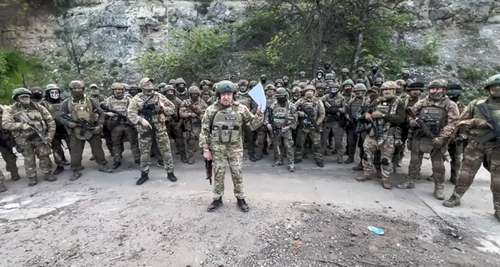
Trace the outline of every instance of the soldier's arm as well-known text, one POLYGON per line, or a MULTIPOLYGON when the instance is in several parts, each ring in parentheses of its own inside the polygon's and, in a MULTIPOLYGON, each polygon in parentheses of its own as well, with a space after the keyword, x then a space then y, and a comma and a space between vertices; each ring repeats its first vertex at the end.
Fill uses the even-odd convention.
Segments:
POLYGON ((242 117, 243 123, 247 124, 252 131, 254 131, 260 127, 264 122, 264 115, 259 113, 256 113, 255 115, 250 112, 248 108, 243 105, 239 105, 240 108, 240 112, 242 117))
POLYGON ((138 102, 138 98, 134 97, 130 100, 129 106, 127 110, 127 116, 129 120, 132 124, 136 125, 140 122, 141 118, 138 113, 140 108, 138 102))
POLYGON ((44 120, 47 126, 47 138, 51 140, 52 140, 54 136, 56 131, 56 127, 55 120, 47 109, 41 105, 40 104, 40 109, 39 109, 44 120))
POLYGON ((397 101, 399 102, 397 105, 395 114, 387 114, 384 118, 385 120, 389 122, 393 125, 397 125, 396 126, 401 124, 404 123, 405 119, 405 115, 404 114, 405 112, 404 103, 401 102, 403 101, 397 101))
POLYGON ((289 124, 290 128, 295 129, 297 128, 298 122, 298 114, 297 114, 295 106, 292 104, 290 104, 290 113, 289 115, 290 119, 289 124))
POLYGON ((199 136, 199 144, 200 148, 205 149, 209 149, 210 147, 210 130, 211 118, 213 115, 213 109, 210 107, 208 107, 202 118, 200 135, 199 136))
POLYGON ((20 122, 16 122, 14 118, 14 114, 12 114, 12 110, 10 107, 6 107, 3 112, 2 117, 2 127, 3 129, 13 131, 22 129, 23 125, 24 124, 20 122))
POLYGON ((92 99, 89 100, 91 101, 93 108, 93 112, 96 112, 98 115, 98 117, 97 121, 98 125, 103 125, 105 120, 105 115, 103 111, 97 102, 92 99))
POLYGON ((70 113, 68 109, 68 102, 71 101, 69 98, 65 100, 64 100, 62 104, 61 105, 61 109, 57 112, 56 113, 55 120, 56 120, 61 124, 68 127, 69 121, 65 116, 62 115, 69 115, 70 113))
POLYGON ((175 114, 176 112, 176 108, 174 104, 169 99, 162 95, 161 95, 159 100, 162 106, 163 106, 162 109, 163 113, 167 116, 171 116, 175 114))
POLYGON ((322 101, 319 101, 318 110, 318 117, 316 121, 317 126, 322 124, 325 117, 325 109, 322 101))
POLYGON ((189 109, 187 101, 183 101, 181 105, 179 110, 179 114, 180 118, 190 118, 192 114, 191 110, 189 109))
POLYGON ((454 130, 456 127, 459 121, 459 116, 460 116, 457 104, 455 102, 451 101, 450 100, 450 105, 448 109, 448 113, 447 118, 448 119, 447 124, 441 131, 439 135, 439 136, 449 138, 453 136, 455 132, 454 130))
POLYGON ((409 110, 410 116, 414 118, 415 117, 420 113, 420 109, 421 110, 424 103, 425 99, 420 99, 422 100, 418 100, 409 110))

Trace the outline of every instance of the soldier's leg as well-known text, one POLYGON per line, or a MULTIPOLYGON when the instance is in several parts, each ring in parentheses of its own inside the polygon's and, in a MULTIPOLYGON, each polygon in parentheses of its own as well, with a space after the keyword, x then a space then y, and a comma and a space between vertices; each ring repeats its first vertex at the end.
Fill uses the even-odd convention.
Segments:
POLYGON ((295 162, 297 163, 301 161, 302 161, 304 150, 305 141, 306 137, 306 134, 304 129, 297 129, 297 134, 296 138, 297 142, 296 145, 295 158, 295 162))
POLYGON ((287 132, 283 134, 283 139, 284 145, 286 149, 288 165, 288 169, 293 172, 295 170, 294 163, 294 143, 293 136, 291 131, 287 131, 287 132))
POLYGON ((99 135, 95 135, 89 140, 87 141, 89 142, 91 149, 92 154, 95 158, 97 164, 98 163, 100 172, 101 171, 105 171, 104 167, 107 163, 104 152, 102 146, 102 140, 100 136, 99 135))
POLYGON ((451 161, 450 162, 450 181, 455 184, 458 176, 459 170, 460 172, 463 156, 463 143, 460 141, 454 141, 449 144, 448 150, 450 157, 451 161))
POLYGON ((332 128, 330 124, 324 124, 323 127, 323 131, 321 134, 321 152, 325 155, 329 154, 328 153, 329 141, 330 134, 332 130, 332 128))
POLYGON ((392 158, 395 152, 394 139, 393 137, 389 136, 387 138, 380 149, 381 149, 381 165, 382 183, 384 188, 388 189, 392 188, 392 184, 391 177, 393 170, 394 166, 393 165, 392 158))
POLYGON ((316 162, 316 163, 319 167, 323 167, 324 166, 323 159, 323 154, 321 148, 321 132, 314 130, 313 129, 310 133, 311 138, 313 147, 314 158, 316 162))
POLYGON ((273 138, 273 142, 274 146, 273 145, 274 162, 273 166, 280 165, 282 164, 283 157, 282 156, 281 146, 280 145, 282 136, 280 134, 276 134, 273 138))
POLYGON ((39 164, 40 170, 43 175, 43 178, 48 181, 53 181, 57 180, 52 174, 52 162, 50 158, 51 150, 49 146, 45 144, 39 144, 35 149, 36 154, 39 160, 39 164))
POLYGON ((433 177, 435 186, 434 191, 434 196, 438 199, 444 199, 444 187, 445 175, 444 156, 441 150, 435 149, 431 152, 431 160, 433 173, 433 177))
POLYGON ((85 141, 77 139, 75 136, 70 136, 70 140, 69 147, 71 147, 70 151, 71 163, 71 167, 74 172, 78 172, 78 171, 82 170, 82 156, 84 148, 85 142, 85 141))
POLYGON ((5 177, 2 171, 0 169, 0 193, 3 192, 7 191, 7 187, 5 185, 4 180, 5 182, 5 177))
POLYGON ((23 144, 22 147, 22 153, 24 160, 24 166, 26 174, 29 180, 29 187, 37 184, 36 160, 36 158, 35 145, 29 143, 27 144, 23 144))
POLYGON ((134 162, 137 164, 141 163, 140 162, 140 153, 138 141, 138 136, 137 132, 134 128, 129 126, 129 127, 126 128, 125 133, 130 144, 130 148, 132 152, 134 158, 134 162))
POLYGON ((121 163, 122 157, 122 138, 124 134, 124 130, 125 130, 123 125, 118 125, 113 128, 110 133, 111 136, 112 148, 113 168, 117 168, 121 163))
POLYGON ((367 136, 364 141, 363 145, 365 153, 363 158, 362 158, 364 169, 363 167, 364 177, 358 179, 356 179, 360 181, 372 179, 371 178, 376 175, 376 171, 374 165, 374 155, 377 150, 377 143, 375 139, 369 136, 367 136))
POLYGON ((343 162, 343 158, 344 152, 342 147, 344 135, 345 135, 345 130, 339 125, 341 124, 336 123, 332 128, 333 135, 334 139, 334 147, 337 152, 337 163, 341 163, 343 162))
POLYGON ((265 140, 267 137, 267 133, 265 127, 260 127, 260 128, 256 130, 255 150, 255 158, 258 160, 262 159, 264 150, 265 140))
POLYGON ((245 125, 243 128, 244 134, 245 134, 244 139, 247 145, 248 155, 250 159, 250 160, 254 161, 255 159, 255 148, 254 144, 255 136, 255 132, 251 131, 249 127, 245 125))
POLYGON ((214 180, 214 184, 213 191, 214 199, 219 199, 223 196, 224 192, 224 180, 227 161, 228 157, 227 156, 227 152, 229 151, 221 150, 215 150, 212 152, 213 158, 214 180))
POLYGON ((6 164, 6 169, 11 175, 11 179, 14 180, 19 180, 20 176, 19 176, 17 164, 17 157, 14 153, 12 147, 0 146, 0 152, 6 164))
POLYGON ((51 144, 53 155, 55 165, 59 168, 63 168, 64 164, 64 151, 62 145, 62 141, 60 138, 56 137, 54 137, 51 144))
POLYGON ((170 144, 170 140, 167 132, 165 131, 164 131, 157 132, 157 136, 159 148, 162 156, 167 173, 173 173, 174 171, 174 165, 172 153, 170 144))
POLYGON ((228 151, 228 163, 230 170, 232 178, 234 190, 234 194, 237 199, 244 199, 243 183, 243 179, 241 169, 243 151, 239 148, 235 148, 230 151, 228 151))
POLYGON ((185 163, 187 162, 186 158, 185 143, 183 135, 182 126, 182 124, 178 122, 177 126, 174 131, 175 131, 175 140, 177 152, 180 156, 181 157, 181 161, 185 163))
POLYGON ((347 149, 348 159, 344 162, 348 164, 353 162, 356 151, 357 134, 355 132, 355 127, 353 127, 347 129, 347 149))
POLYGON ((151 132, 146 132, 148 133, 143 133, 139 134, 139 139, 140 161, 140 167, 141 173, 148 174, 150 169, 151 161, 151 151, 153 143, 152 139, 152 135, 151 132))
POLYGON ((490 162, 491 184, 491 189, 493 196, 493 201, 495 213, 495 217, 500 221, 500 153, 494 149, 488 150, 488 152, 490 156, 490 162))

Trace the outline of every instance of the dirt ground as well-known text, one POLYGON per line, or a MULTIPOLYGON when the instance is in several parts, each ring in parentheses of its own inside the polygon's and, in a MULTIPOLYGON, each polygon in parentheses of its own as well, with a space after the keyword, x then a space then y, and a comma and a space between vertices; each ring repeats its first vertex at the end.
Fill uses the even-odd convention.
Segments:
MULTIPOLYGON (((386 265, 409 266, 500 266, 500 224, 494 219, 488 172, 482 169, 470 190, 463 199, 460 207, 448 209, 432 197, 432 183, 424 180, 419 181, 415 190, 384 190, 376 180, 360 183, 352 178, 359 174, 351 170, 352 165, 337 164, 329 157, 324 168, 318 168, 308 160, 298 165, 295 174, 288 173, 285 167, 273 168, 269 157, 257 163, 245 161, 244 172, 247 199, 251 209, 249 213, 242 213, 237 209, 230 180, 226 178, 226 191, 223 208, 213 213, 207 213, 206 208, 211 200, 210 188, 205 178, 203 163, 199 160, 193 167, 176 162, 177 183, 169 182, 160 168, 153 168, 150 181, 141 186, 134 185, 138 173, 131 162, 127 162, 114 174, 100 174, 86 156, 84 176, 76 182, 69 182, 70 171, 66 171, 53 183, 43 181, 35 187, 27 187, 26 178, 14 183, 8 182, 9 191, 0 194, 0 266, 377 266, 386 265), (385 229, 385 235, 379 236, 367 229, 369 225, 385 229)), ((428 160, 424 164, 423 175, 431 175, 428 160)), ((447 197, 452 192, 452 184, 446 184, 447 197)), ((408 158, 400 171, 406 173, 408 158)))

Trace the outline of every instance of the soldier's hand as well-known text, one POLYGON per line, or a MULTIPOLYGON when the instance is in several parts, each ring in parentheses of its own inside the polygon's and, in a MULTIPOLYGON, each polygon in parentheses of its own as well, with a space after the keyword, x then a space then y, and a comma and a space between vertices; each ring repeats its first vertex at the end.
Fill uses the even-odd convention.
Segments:
POLYGON ((433 138, 432 142, 435 147, 442 147, 445 143, 445 138, 443 137, 437 137, 433 138))
POLYGON ((255 114, 260 117, 261 116, 263 116, 264 115, 262 111, 261 112, 261 108, 260 105, 257 109, 256 113, 255 114))
POLYGON ((373 120, 371 114, 367 112, 364 116, 365 120, 370 121, 372 121, 373 120))
POLYGON ((281 132, 284 133, 285 133, 289 130, 290 126, 286 126, 282 128, 281 132))
POLYGON ((298 111, 298 116, 301 117, 305 117, 305 113, 302 111, 298 111))
POLYGON ((269 132, 273 131, 272 130, 272 125, 268 123, 266 126, 269 132))
POLYGON ((412 128, 416 128, 418 125, 416 120, 415 119, 411 119, 409 122, 409 126, 412 128))
POLYGON ((146 119, 142 118, 140 122, 143 127, 146 128, 152 128, 150 124, 146 119))
POLYGON ((103 128, 103 126, 101 125, 99 125, 95 127, 94 130, 94 134, 98 134, 102 132, 103 128))
POLYGON ((375 119, 379 119, 384 117, 385 116, 382 112, 378 111, 374 111, 371 115, 372 118, 375 119))
POLYGON ((204 149, 203 152, 203 156, 205 159, 211 161, 209 160, 213 160, 212 154, 210 150, 208 149, 204 149))
POLYGON ((116 116, 116 114, 112 112, 105 112, 105 116, 106 115, 110 117, 112 117, 116 116))
POLYGON ((25 131, 31 129, 31 128, 27 123, 23 123, 21 127, 22 128, 20 129, 25 131))

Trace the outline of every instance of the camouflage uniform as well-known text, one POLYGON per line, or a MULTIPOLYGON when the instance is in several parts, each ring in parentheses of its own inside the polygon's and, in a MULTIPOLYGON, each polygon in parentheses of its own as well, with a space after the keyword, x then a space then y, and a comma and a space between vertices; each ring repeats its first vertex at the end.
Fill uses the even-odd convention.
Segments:
POLYGON ((186 145, 185 149, 186 151, 188 164, 194 164, 194 155, 198 144, 198 140, 201 129, 201 119, 207 107, 207 105, 200 97, 201 92, 197 86, 191 86, 188 91, 189 91, 190 98, 182 102, 179 113, 180 118, 184 121, 184 140, 186 141, 186 145))
POLYGON ((73 171, 73 175, 69 180, 75 180, 81 177, 81 171, 83 168, 81 164, 85 143, 87 140, 91 147, 92 154, 99 166, 99 171, 106 172, 111 172, 106 165, 107 164, 102 146, 101 134, 104 120, 104 114, 98 104, 83 94, 85 87, 83 81, 72 81, 69 85, 72 91, 72 96, 63 101, 61 108, 61 112, 57 119, 60 123, 64 125, 69 136, 69 143, 71 159, 71 167, 73 171))
POLYGON ((21 149, 24 159, 24 163, 26 174, 29 179, 29 186, 37 185, 37 169, 36 160, 38 157, 40 170, 45 180, 50 181, 55 181, 56 179, 51 172, 52 164, 50 158, 51 151, 50 146, 55 133, 56 128, 54 120, 48 110, 39 104, 30 102, 31 92, 24 88, 19 88, 13 91, 13 98, 16 102, 4 111, 2 119, 2 128, 11 131, 17 144, 21 149))
MULTIPOLYGON (((347 142, 347 151, 348 159, 343 163, 349 164, 354 162, 357 146, 361 150, 363 146, 360 142, 358 134, 356 130, 358 126, 358 122, 362 115, 362 106, 364 99, 364 95, 366 91, 366 87, 357 86, 356 90, 348 101, 346 105, 346 110, 347 122, 346 126, 347 142)), ((343 87, 344 88, 347 86, 353 84, 348 81, 344 82, 343 87)))
MULTIPOLYGON (((248 81, 244 80, 240 80, 238 83, 239 90, 236 96, 236 100, 241 104, 248 108, 252 113, 255 113, 257 108, 255 103, 248 93, 250 87, 248 81)), ((244 147, 246 147, 248 151, 248 156, 251 161, 256 161, 255 154, 255 148, 254 141, 256 137, 255 132, 250 129, 247 125, 243 125, 243 137, 244 147)), ((253 85, 255 86, 256 82, 253 85)))
MULTIPOLYGON (((269 145, 268 140, 268 131, 267 127, 263 126, 262 126, 255 131, 255 159, 258 160, 262 159, 264 154, 267 155, 267 150, 269 145)), ((267 84, 265 88, 266 98, 267 104, 266 102, 266 107, 268 108, 274 103, 276 90, 275 86, 271 84, 267 84)), ((266 112, 265 116, 267 116, 267 109, 266 112)))
MULTIPOLYGON (((445 178, 444 156, 451 133, 451 128, 458 117, 459 113, 457 105, 445 95, 436 95, 430 94, 427 97, 419 101, 411 108, 411 113, 413 117, 409 124, 418 130, 413 131, 411 147, 411 157, 408 171, 409 181, 399 186, 401 188, 413 188, 415 179, 420 175, 420 169, 424 153, 430 153, 431 159, 434 183, 435 183, 434 196, 439 199, 443 199, 444 182, 445 178)), ((435 80, 430 83, 429 89, 438 88, 447 89, 447 80, 435 80)))
POLYGON ((345 108, 346 102, 343 96, 339 92, 338 84, 333 82, 329 87, 329 93, 322 97, 322 99, 325 109, 325 118, 323 126, 322 138, 321 140, 322 148, 326 151, 330 133, 334 133, 333 134, 335 145, 335 150, 337 154, 337 163, 343 163, 343 151, 342 146, 345 133, 344 127, 346 122, 345 119, 345 108))
POLYGON ((297 144, 295 158, 295 162, 301 162, 304 154, 304 145, 308 137, 311 138, 316 164, 320 167, 324 167, 323 158, 323 154, 321 150, 321 126, 325 117, 325 109, 321 100, 321 99, 315 97, 315 88, 313 85, 309 85, 304 88, 306 96, 298 100, 295 104, 299 120, 297 136, 297 144))
POLYGON ((139 135, 140 163, 141 177, 137 182, 138 186, 149 179, 151 151, 154 139, 157 140, 161 156, 165 163, 165 168, 168 174, 167 178, 172 181, 176 181, 177 179, 174 174, 174 166, 166 124, 167 117, 172 116, 177 112, 174 104, 161 94, 153 91, 153 87, 151 79, 147 78, 143 78, 140 82, 140 86, 143 91, 131 99, 128 109, 128 117, 130 121, 136 128, 139 135))
POLYGON ((377 65, 373 65, 372 67, 372 71, 368 78, 371 86, 375 85, 375 82, 377 78, 379 78, 383 80, 381 81, 385 80, 384 74, 382 72, 379 66, 377 65))
POLYGON ((350 80, 352 81, 352 79, 350 75, 350 72, 348 68, 342 68, 341 71, 341 73, 339 81, 342 85, 345 81, 350 80))
POLYGON ((381 157, 381 164, 382 184, 385 189, 392 189, 391 179, 391 175, 393 171, 392 157, 394 152, 395 141, 398 137, 399 126, 404 120, 404 106, 401 100, 395 96, 395 90, 397 86, 394 82, 390 81, 383 84, 380 90, 393 90, 392 96, 382 96, 375 100, 371 108, 365 116, 371 120, 373 125, 368 135, 364 141, 364 150, 365 154, 363 160, 364 178, 357 180, 367 180, 377 174, 374 165, 375 153, 380 149, 381 157))
POLYGON ((500 73, 489 78, 485 84, 485 90, 489 91, 489 97, 486 99, 475 100, 471 102, 460 116, 459 122, 456 127, 455 132, 463 128, 469 137, 467 146, 465 148, 464 157, 461 170, 452 195, 443 205, 447 207, 452 207, 460 205, 460 199, 470 187, 485 158, 488 159, 485 164, 491 175, 491 189, 493 196, 494 214, 497 220, 500 221, 500 154, 498 151, 500 148, 500 73))
POLYGON ((272 134, 274 154, 274 166, 281 165, 283 164, 283 147, 285 150, 288 163, 288 168, 292 173, 295 169, 294 164, 294 142, 292 134, 292 129, 295 129, 297 125, 297 114, 294 105, 288 101, 287 93, 285 88, 281 87, 277 89, 276 99, 278 100, 272 104, 268 110, 268 114, 265 119, 269 129, 272 134))
MULTIPOLYGON (((450 141, 448 145, 448 152, 450 156, 450 181, 455 184, 460 170, 463 158, 464 146, 465 144, 464 135, 458 132, 450 141)), ((465 110, 465 106, 459 99, 461 95, 462 91, 462 87, 458 84, 450 84, 447 94, 450 99, 451 100, 456 103, 460 114, 465 110)))
POLYGON ((211 82, 207 80, 203 80, 200 82, 201 94, 201 98, 207 105, 211 105, 213 103, 213 99, 214 93, 211 86, 211 82))
POLYGON ((136 164, 140 164, 140 153, 138 143, 137 131, 130 122, 127 117, 127 111, 131 98, 124 95, 124 86, 119 83, 114 83, 110 86, 113 91, 113 95, 109 97, 101 103, 101 108, 108 114, 107 127, 110 131, 112 143, 113 169, 118 168, 121 164, 123 148, 123 141, 125 137, 130 143, 130 147, 136 164))
MULTIPOLYGON (((213 205, 222 205, 222 196, 224 192, 224 180, 226 165, 229 165, 234 186, 234 193, 239 205, 244 198, 243 185, 243 178, 241 172, 241 167, 243 155, 242 132, 241 131, 243 124, 249 124, 251 129, 257 129, 263 122, 262 114, 255 116, 242 104, 235 102, 230 106, 224 106, 218 101, 207 108, 202 120, 202 124, 199 145, 206 151, 210 151, 213 157, 214 171, 214 185, 213 189, 214 197, 214 203, 209 207, 209 211, 213 210, 219 206, 213 207, 213 205)), ((236 85, 229 81, 222 81, 216 84, 216 94, 234 93, 236 89, 236 85)))
MULTIPOLYGON (((6 165, 6 169, 11 175, 11 180, 19 180, 20 178, 18 172, 18 168, 16 162, 17 158, 13 151, 15 144, 14 138, 10 132, 2 128, 2 123, 3 111, 6 107, 0 106, 0 153, 6 165)), ((0 192, 7 190, 4 185, 5 190, 1 190, 1 184, 3 184, 4 176, 3 173, 1 178, 0 176, 0 192)))
MULTIPOLYGON (((89 96, 91 100, 98 104, 99 104, 105 100, 105 97, 101 92, 97 84, 90 84, 89 87, 89 96)), ((111 135, 111 129, 108 128, 106 123, 103 122, 102 126, 102 130, 101 137, 104 138, 106 146, 108 150, 110 155, 113 155, 113 147, 111 135)), ((94 157, 92 157, 91 160, 94 160, 94 157)), ((103 119, 106 120, 106 118, 103 119)))
POLYGON ((368 90, 371 86, 371 85, 370 81, 366 74, 366 70, 362 67, 358 67, 358 68, 356 71, 356 83, 359 83, 358 80, 364 84, 368 90))

